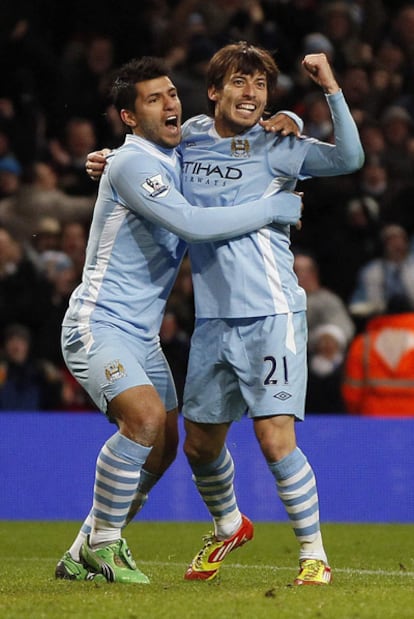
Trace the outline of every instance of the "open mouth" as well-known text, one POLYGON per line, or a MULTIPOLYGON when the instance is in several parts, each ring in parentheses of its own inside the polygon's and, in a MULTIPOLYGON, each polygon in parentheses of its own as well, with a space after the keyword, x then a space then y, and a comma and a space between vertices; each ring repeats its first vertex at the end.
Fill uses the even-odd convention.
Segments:
POLYGON ((255 112, 256 108, 256 107, 254 104, 250 103, 241 103, 236 106, 236 109, 240 111, 251 113, 255 112))
POLYGON ((174 115, 171 115, 173 116, 169 116, 166 120, 166 123, 165 123, 167 127, 173 127, 177 128, 178 124, 178 116, 174 115))

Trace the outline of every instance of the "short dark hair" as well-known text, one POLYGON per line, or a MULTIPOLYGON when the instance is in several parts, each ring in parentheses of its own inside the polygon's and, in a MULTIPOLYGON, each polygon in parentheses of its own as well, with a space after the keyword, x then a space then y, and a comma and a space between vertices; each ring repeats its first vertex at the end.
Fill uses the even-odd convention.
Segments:
MULTIPOLYGON (((258 46, 252 45, 243 40, 238 42, 226 45, 214 54, 209 63, 207 73, 207 87, 209 88, 213 86, 220 91, 223 86, 225 78, 229 71, 250 75, 256 72, 263 72, 266 76, 267 80, 268 98, 268 107, 273 105, 276 93, 276 89, 279 73, 279 69, 270 52, 258 46)), ((210 113, 214 114, 215 103, 209 99, 208 105, 210 113)))
POLYGON ((114 105, 119 112, 123 109, 133 110, 137 94, 135 84, 141 82, 169 75, 169 71, 164 60, 160 58, 149 56, 143 56, 145 57, 133 59, 121 66, 117 73, 111 88, 110 94, 114 105))

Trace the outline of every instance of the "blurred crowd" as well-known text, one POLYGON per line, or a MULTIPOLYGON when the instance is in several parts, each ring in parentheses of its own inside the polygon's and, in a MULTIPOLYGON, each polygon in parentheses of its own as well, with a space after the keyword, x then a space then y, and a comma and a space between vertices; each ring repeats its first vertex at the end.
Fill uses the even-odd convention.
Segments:
MULTIPOLYGON (((296 273, 308 296, 309 374, 307 413, 370 413, 352 390, 356 384, 368 386, 354 370, 364 351, 353 346, 383 317, 388 331, 405 315, 403 343, 397 351, 395 338, 378 346, 383 374, 370 382, 396 379, 404 384, 402 398, 414 398, 414 327, 414 209, 411 204, 414 175, 414 2, 375 0, 145 0, 138 2, 72 2, 2 0, 0 31, 0 410, 94 410, 94 405, 65 369, 60 350, 60 326, 71 292, 79 282, 97 186, 85 173, 86 154, 100 147, 115 147, 123 142, 125 131, 108 100, 108 89, 114 69, 131 58, 146 55, 164 56, 170 68, 183 105, 183 119, 207 111, 204 78, 208 61, 219 46, 242 39, 271 50, 280 69, 278 109, 292 109, 304 119, 304 133, 329 142, 332 138, 332 123, 323 94, 302 72, 300 61, 306 53, 324 52, 330 59, 360 131, 366 157, 362 170, 350 176, 303 181, 298 188, 305 192, 302 230, 291 230, 296 273)), ((194 316, 190 267, 186 258, 168 304, 161 332, 162 345, 170 361, 181 399, 194 316)))

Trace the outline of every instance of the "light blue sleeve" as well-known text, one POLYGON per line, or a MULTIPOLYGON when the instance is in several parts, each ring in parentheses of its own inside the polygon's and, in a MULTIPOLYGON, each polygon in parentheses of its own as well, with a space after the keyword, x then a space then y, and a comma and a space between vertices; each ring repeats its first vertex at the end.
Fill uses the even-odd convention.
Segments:
POLYGON ((307 152, 301 170, 301 175, 308 176, 332 176, 353 173, 362 167, 365 158, 357 127, 346 102, 341 90, 333 95, 325 95, 330 108, 334 129, 334 137, 335 145, 314 140, 307 152))
POLYGON ((166 169, 154 158, 129 152, 116 154, 108 167, 107 175, 112 189, 114 200, 152 222, 176 234, 189 243, 224 240, 242 235, 272 223, 295 224, 301 216, 301 197, 291 192, 280 192, 272 196, 230 207, 214 206, 201 207, 190 205, 175 187, 166 169))

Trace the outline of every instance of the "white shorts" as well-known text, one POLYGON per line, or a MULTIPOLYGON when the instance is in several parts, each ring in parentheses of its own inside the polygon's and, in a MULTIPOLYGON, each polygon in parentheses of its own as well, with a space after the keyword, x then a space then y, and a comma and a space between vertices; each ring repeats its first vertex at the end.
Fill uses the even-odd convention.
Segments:
POLYGON ((86 331, 76 327, 63 327, 61 340, 63 356, 70 371, 88 393, 100 410, 106 414, 108 402, 124 391, 134 386, 153 385, 157 391, 167 410, 171 410, 177 406, 177 396, 170 368, 162 350, 158 336, 149 342, 131 336, 114 327, 98 325, 86 331))
POLYGON ((281 415, 292 415, 298 420, 303 420, 307 381, 307 324, 305 311, 250 319, 203 319, 197 320, 192 338, 184 396, 183 417, 201 423, 224 423, 240 419, 247 410, 249 417, 257 417, 281 415))

